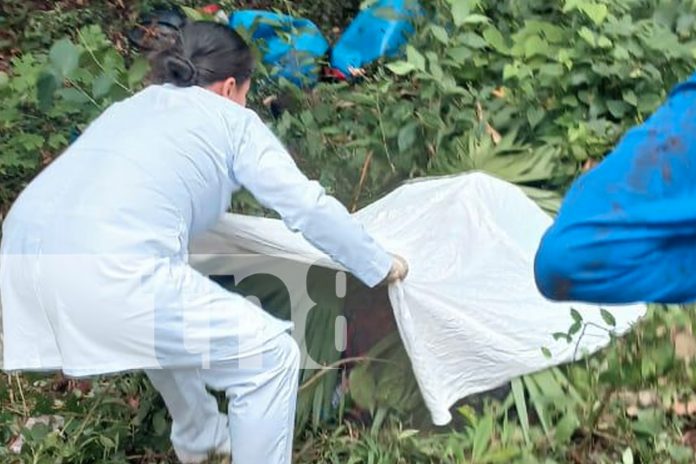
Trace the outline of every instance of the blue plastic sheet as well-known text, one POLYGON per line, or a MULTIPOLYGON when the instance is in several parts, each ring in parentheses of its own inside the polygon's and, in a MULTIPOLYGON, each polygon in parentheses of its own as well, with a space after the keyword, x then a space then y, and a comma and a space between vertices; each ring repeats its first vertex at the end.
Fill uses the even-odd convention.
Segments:
POLYGON ((403 47, 414 30, 412 21, 419 11, 418 3, 414 0, 379 0, 371 6, 361 11, 347 28, 334 47, 331 56, 331 65, 346 75, 350 75, 350 68, 361 68, 382 57, 391 57, 396 55, 403 47))
POLYGON ((325 56, 329 48, 329 44, 315 24, 309 20, 265 11, 251 10, 240 10, 230 15, 229 24, 233 29, 244 29, 251 33, 253 40, 265 42, 262 48, 264 54, 263 61, 273 66, 273 76, 278 77, 283 77, 299 86, 310 85, 318 80, 320 67, 318 60, 325 56))

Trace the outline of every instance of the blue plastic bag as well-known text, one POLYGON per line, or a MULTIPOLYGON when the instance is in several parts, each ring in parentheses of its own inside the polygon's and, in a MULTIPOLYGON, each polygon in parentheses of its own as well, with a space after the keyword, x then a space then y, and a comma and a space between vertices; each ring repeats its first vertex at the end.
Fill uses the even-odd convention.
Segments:
POLYGON ((350 76, 350 68, 361 68, 382 57, 392 57, 400 51, 414 31, 413 20, 420 10, 418 2, 414 0, 379 0, 370 7, 361 11, 345 31, 333 49, 331 59, 331 66, 340 71, 346 76, 350 76))
POLYGON ((327 41, 314 23, 306 19, 257 10, 241 10, 231 14, 229 20, 230 27, 237 29, 244 29, 251 33, 253 40, 263 40, 265 45, 262 49, 264 53, 263 59, 264 63, 271 64, 274 68, 272 72, 274 77, 282 77, 300 86, 311 85, 317 81, 320 67, 318 62, 327 52, 329 45, 327 41))

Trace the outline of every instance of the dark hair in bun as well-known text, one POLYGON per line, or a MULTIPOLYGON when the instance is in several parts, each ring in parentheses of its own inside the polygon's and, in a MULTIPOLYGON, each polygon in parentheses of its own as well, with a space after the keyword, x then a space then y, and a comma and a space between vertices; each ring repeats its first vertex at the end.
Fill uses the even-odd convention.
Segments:
POLYGON ((159 83, 169 83, 182 87, 195 86, 206 86, 233 77, 241 83, 249 79, 253 71, 254 61, 252 51, 239 34, 226 25, 205 21, 187 22, 182 28, 176 41, 169 47, 154 54, 151 59, 154 80, 159 83))

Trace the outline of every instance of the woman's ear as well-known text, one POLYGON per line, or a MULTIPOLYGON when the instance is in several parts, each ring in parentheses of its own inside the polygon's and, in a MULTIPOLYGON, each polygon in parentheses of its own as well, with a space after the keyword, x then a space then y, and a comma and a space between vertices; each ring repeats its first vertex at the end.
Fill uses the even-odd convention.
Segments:
POLYGON ((230 77, 222 81, 221 92, 223 96, 231 100, 235 100, 238 93, 237 81, 234 77, 230 77))

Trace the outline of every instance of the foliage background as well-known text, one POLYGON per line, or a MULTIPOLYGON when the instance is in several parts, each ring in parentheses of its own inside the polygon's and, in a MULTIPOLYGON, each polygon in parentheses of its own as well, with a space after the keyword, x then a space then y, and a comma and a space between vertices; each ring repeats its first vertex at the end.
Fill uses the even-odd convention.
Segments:
MULTIPOLYGON (((372 66, 366 79, 356 84, 323 84, 307 92, 259 78, 253 102, 289 148, 302 168, 352 209, 374 200, 404 179, 481 169, 520 185, 545 209, 553 212, 563 191, 578 174, 602 159, 626 129, 644 120, 665 98, 670 88, 692 72, 696 58, 696 2, 669 0, 431 0, 423 3, 425 14, 402 59, 372 66), (268 95, 282 95, 288 109, 276 120, 260 102, 268 95)), ((328 416, 322 413, 332 402, 333 383, 319 382, 303 391, 297 446, 297 462, 409 463, 414 462, 692 462, 694 436, 694 316, 688 307, 655 307, 636 331, 596 356, 579 363, 513 381, 510 395, 502 400, 462 405, 455 427, 437 431, 425 427, 408 381, 408 363, 393 336, 374 348, 370 356, 387 358, 398 368, 389 375, 375 363, 361 363, 345 381, 351 391, 328 416), (368 408, 370 414, 357 416, 352 412, 355 404, 368 408)), ((23 186, 66 147, 73 136, 111 103, 126 97, 144 85, 147 63, 129 49, 123 33, 142 11, 159 6, 153 1, 62 0, 57 2, 4 0, 0 6, 0 213, 4 213, 23 186)), ((137 374, 87 383, 36 375, 5 375, 0 383, 0 458, 4 462, 171 462, 166 414, 158 397, 137 374), (25 442, 21 455, 10 451, 21 435, 25 442), (47 422, 31 426, 31 417, 47 422)), ((358 2, 259 0, 222 3, 229 10, 238 6, 268 8, 312 18, 332 37, 359 9, 358 2)), ((242 194, 234 202, 238 212, 261 213, 251 198, 242 194)), ((582 332, 581 320, 568 332, 572 340, 582 332)), ((191 7, 204 2, 179 2, 191 7)))

